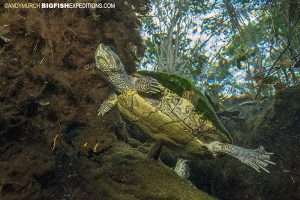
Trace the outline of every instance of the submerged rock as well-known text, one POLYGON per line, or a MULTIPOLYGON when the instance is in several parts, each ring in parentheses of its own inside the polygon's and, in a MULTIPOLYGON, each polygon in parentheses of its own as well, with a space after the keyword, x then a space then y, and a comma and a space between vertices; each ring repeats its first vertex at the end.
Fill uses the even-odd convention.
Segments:
POLYGON ((211 200, 216 199, 199 190, 187 180, 179 177, 174 171, 156 160, 147 159, 143 153, 131 148, 127 144, 119 143, 110 149, 96 160, 102 165, 98 169, 94 169, 95 181, 91 183, 91 188, 105 199, 119 199, 134 200, 143 199, 148 200, 152 199, 155 200, 159 199, 182 200, 211 200))

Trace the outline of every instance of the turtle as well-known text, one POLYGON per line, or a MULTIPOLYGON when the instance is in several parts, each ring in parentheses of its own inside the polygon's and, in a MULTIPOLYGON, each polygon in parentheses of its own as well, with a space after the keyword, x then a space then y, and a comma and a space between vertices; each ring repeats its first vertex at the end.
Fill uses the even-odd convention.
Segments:
MULTIPOLYGON (((249 149, 237 146, 232 143, 232 139, 230 135, 214 114, 210 116, 205 112, 199 108, 189 99, 175 92, 176 88, 172 90, 161 83, 153 77, 140 74, 138 75, 128 75, 119 57, 110 47, 100 43, 97 48, 95 54, 96 67, 101 70, 115 90, 100 106, 98 111, 98 115, 102 116, 113 107, 116 106, 125 117, 139 128, 146 134, 158 142, 177 153, 182 157, 190 159, 203 157, 214 158, 219 154, 226 154, 236 158, 243 163, 251 167, 257 171, 263 170, 270 173, 267 167, 270 164, 276 165, 270 160, 270 156, 274 153, 267 152, 262 145, 256 149, 249 149)), ((206 102, 206 108, 209 103, 202 97, 206 102)), ((212 110, 210 105, 209 110, 212 110)))

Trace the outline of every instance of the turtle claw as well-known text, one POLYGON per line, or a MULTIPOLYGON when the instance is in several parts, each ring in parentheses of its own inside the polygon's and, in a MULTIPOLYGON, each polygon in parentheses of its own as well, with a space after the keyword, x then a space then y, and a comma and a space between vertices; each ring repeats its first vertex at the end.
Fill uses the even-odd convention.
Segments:
POLYGON ((270 164, 275 165, 277 164, 273 162, 268 160, 266 160, 264 161, 270 164))
POLYGON ((98 116, 102 116, 111 109, 109 108, 111 107, 106 107, 105 105, 105 107, 101 105, 99 109, 98 110, 98 116))
POLYGON ((243 149, 245 150, 238 158, 240 161, 251 167, 257 171, 260 172, 260 170, 264 170, 265 172, 270 173, 266 168, 269 164, 271 164, 275 165, 275 163, 271 161, 270 160, 270 155, 272 155, 274 153, 266 152, 263 146, 260 146, 260 147, 254 150, 248 149, 243 149))
POLYGON ((159 88, 155 85, 150 85, 149 91, 147 92, 154 94, 161 93, 161 89, 159 88))
POLYGON ((100 107, 98 110, 98 114, 96 115, 101 116, 103 116, 105 113, 103 110, 102 111, 100 107))
POLYGON ((258 172, 260 173, 260 171, 258 166, 254 164, 250 164, 250 166, 258 172))
POLYGON ((152 92, 150 93, 157 94, 158 94, 162 92, 164 88, 163 87, 157 80, 153 79, 149 79, 150 83, 149 90, 152 92))

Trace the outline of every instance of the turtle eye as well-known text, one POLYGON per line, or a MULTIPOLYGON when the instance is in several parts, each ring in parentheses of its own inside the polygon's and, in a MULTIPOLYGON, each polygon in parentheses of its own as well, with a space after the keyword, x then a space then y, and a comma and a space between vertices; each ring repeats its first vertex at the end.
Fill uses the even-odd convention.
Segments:
POLYGON ((108 47, 107 47, 103 45, 103 49, 106 54, 109 54, 109 50, 108 47))
POLYGON ((119 67, 120 66, 121 62, 119 58, 117 58, 119 57, 115 58, 116 63, 119 67))

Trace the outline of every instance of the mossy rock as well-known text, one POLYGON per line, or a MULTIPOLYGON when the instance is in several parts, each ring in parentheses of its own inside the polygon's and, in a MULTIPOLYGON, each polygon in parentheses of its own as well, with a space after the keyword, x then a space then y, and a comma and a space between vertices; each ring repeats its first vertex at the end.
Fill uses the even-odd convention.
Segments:
POLYGON ((101 158, 100 162, 103 166, 93 173, 97 173, 98 180, 94 181, 91 187, 92 193, 99 193, 99 197, 102 199, 108 199, 145 200, 214 200, 216 199, 199 190, 187 180, 179 177, 175 172, 161 163, 155 160, 151 160, 146 158, 145 154, 131 148, 127 144, 119 143, 107 151, 101 158))

